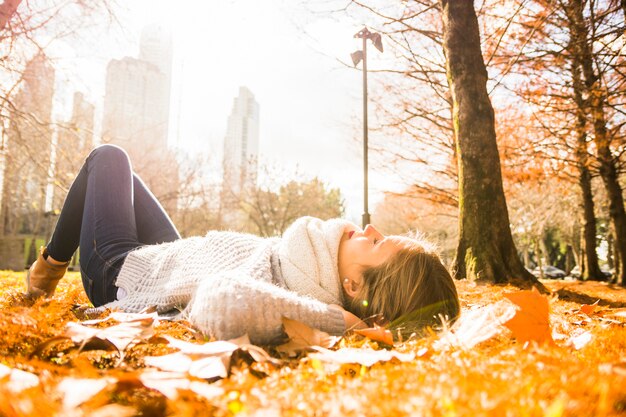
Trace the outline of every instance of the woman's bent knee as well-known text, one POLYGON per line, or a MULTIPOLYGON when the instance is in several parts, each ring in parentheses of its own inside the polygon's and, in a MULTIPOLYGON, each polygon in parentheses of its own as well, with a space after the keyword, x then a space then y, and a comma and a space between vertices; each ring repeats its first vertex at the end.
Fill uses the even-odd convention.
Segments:
POLYGON ((110 144, 104 144, 98 146, 92 150, 87 160, 104 160, 108 161, 115 160, 119 160, 130 163, 129 157, 126 151, 122 148, 116 145, 110 144))

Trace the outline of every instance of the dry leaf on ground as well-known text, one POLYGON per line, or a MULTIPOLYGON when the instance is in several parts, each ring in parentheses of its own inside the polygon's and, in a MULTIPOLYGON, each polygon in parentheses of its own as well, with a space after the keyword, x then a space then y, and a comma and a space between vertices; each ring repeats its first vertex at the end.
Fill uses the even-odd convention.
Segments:
POLYGON ((206 379, 222 378, 227 377, 230 367, 232 354, 239 349, 249 353, 252 358, 260 362, 267 361, 274 363, 279 362, 272 359, 262 348, 249 344, 249 338, 243 337, 229 341, 217 341, 200 344, 190 343, 165 335, 164 337, 168 342, 170 346, 179 350, 178 352, 166 355, 144 357, 146 365, 172 372, 186 373, 197 378, 206 379))
POLYGON ((486 341, 503 332, 504 329, 503 324, 515 316, 516 312, 516 307, 503 300, 483 306, 478 306, 462 312, 459 318, 452 328, 441 334, 439 339, 435 341, 435 348, 440 349, 446 346, 452 346, 470 349, 482 342, 486 341))
POLYGON ((327 333, 321 331, 310 327, 302 322, 284 317, 282 319, 285 332, 290 337, 287 343, 277 346, 276 349, 279 352, 288 354, 290 356, 296 356, 297 352, 308 349, 314 346, 319 346, 325 348, 331 347, 336 343, 339 338, 331 336, 327 333))
POLYGON ((342 348, 335 351, 319 347, 311 347, 317 352, 309 354, 310 358, 337 364, 358 364, 369 367, 379 362, 385 362, 396 359, 402 362, 407 362, 415 359, 415 353, 401 353, 394 350, 377 350, 366 348, 342 348))
POLYGON ((217 356, 209 356, 194 360, 187 354, 180 352, 166 355, 145 357, 144 360, 146 365, 166 371, 180 373, 187 373, 192 376, 203 379, 223 378, 227 376, 230 362, 230 354, 226 354, 217 356))
POLYGON ((535 287, 531 290, 519 291, 503 295, 519 307, 514 317, 503 324, 512 331, 514 336, 519 342, 524 343, 530 341, 535 341, 539 343, 553 343, 551 332, 549 317, 549 306, 548 299, 539 293, 535 287))
POLYGON ((579 350, 586 346, 592 340, 592 336, 591 332, 585 330, 575 329, 570 336, 566 344, 572 346, 577 350, 579 350))
POLYGON ((178 390, 190 390, 205 398, 210 399, 224 394, 224 389, 203 381, 194 381, 189 379, 188 376, 182 373, 154 371, 145 371, 138 377, 143 385, 149 388, 157 390, 167 397, 173 400, 178 399, 178 390))
POLYGON ((612 309, 603 311, 604 316, 621 318, 622 319, 626 319, 626 308, 615 308, 617 309, 612 309))
POLYGON ((14 392, 19 392, 23 390, 37 386, 39 383, 39 379, 37 375, 24 371, 18 369, 14 369, 0 363, 0 382, 2 382, 2 386, 8 390, 14 392))
POLYGON ((87 378, 80 378, 66 377, 56 386, 56 391, 60 394, 63 399, 63 407, 67 410, 73 409, 78 406, 87 401, 97 394, 109 385, 117 382, 116 378, 103 378, 99 379, 87 378))
POLYGON ((596 301, 596 302, 590 305, 586 304, 581 305, 580 311, 588 315, 592 315, 593 314, 595 309, 599 302, 599 300, 596 301))
POLYGON ((175 348, 186 355, 209 356, 232 354, 235 350, 240 349, 238 345, 234 343, 225 341, 217 341, 200 344, 186 342, 167 335, 162 336, 168 341, 170 346, 175 348))
POLYGON ((390 330, 380 326, 376 326, 372 328, 362 329, 355 329, 354 332, 355 333, 368 338, 372 340, 381 342, 390 345, 394 344, 393 340, 393 336, 390 330))

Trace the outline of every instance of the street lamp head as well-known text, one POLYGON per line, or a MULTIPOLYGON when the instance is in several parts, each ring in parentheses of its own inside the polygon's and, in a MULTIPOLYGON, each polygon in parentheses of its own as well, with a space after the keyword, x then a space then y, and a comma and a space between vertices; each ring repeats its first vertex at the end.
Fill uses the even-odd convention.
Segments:
POLYGON ((350 54, 353 63, 355 68, 362 60, 363 58, 363 52, 362 50, 358 50, 350 54))
POLYGON ((373 43, 377 50, 378 49, 382 54, 383 50, 382 39, 380 33, 371 33, 369 37, 369 38, 373 43))
POLYGON ((365 27, 362 29, 353 36, 356 38, 368 38, 371 33, 367 28, 368 27, 365 27))
POLYGON ((371 32, 365 27, 354 35, 355 38, 361 38, 370 39, 376 48, 382 53, 383 51, 382 38, 380 33, 375 32, 371 32))

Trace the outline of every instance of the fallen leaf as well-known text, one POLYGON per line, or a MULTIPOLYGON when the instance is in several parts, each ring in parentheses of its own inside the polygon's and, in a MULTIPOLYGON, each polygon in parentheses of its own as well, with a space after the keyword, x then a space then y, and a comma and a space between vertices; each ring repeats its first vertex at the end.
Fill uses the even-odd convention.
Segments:
POLYGON ((582 331, 580 332, 575 332, 568 340, 565 344, 572 346, 577 350, 579 350, 586 346, 592 339, 592 334, 588 331, 582 331))
POLYGON ((331 347, 336 343, 339 338, 330 336, 329 334, 313 328, 301 322, 284 317, 282 317, 282 321, 284 329, 289 338, 287 343, 277 346, 276 350, 282 353, 286 353, 290 356, 295 356, 300 351, 308 349, 314 346, 319 346, 325 348, 331 347))
POLYGON ((211 399, 224 394, 224 389, 205 382, 189 380, 185 374, 168 372, 154 371, 148 371, 142 373, 139 377, 143 385, 149 388, 157 390, 170 399, 174 400, 178 399, 178 390, 190 390, 207 399, 211 399))
POLYGON ((535 289, 527 290, 504 294, 504 296, 519 307, 514 317, 503 324, 512 331, 514 336, 519 342, 524 343, 530 341, 535 341, 539 343, 553 343, 551 332, 549 317, 549 306, 548 299, 535 289))
POLYGON ((488 340, 497 335, 503 332, 505 323, 514 317, 516 313, 516 307, 507 301, 503 300, 483 306, 476 306, 461 313, 460 317, 450 329, 443 332, 434 344, 436 349, 440 349, 449 346, 460 347, 466 349, 470 349, 482 342, 488 340))
POLYGON ((200 344, 190 343, 165 335, 164 337, 168 342, 170 346, 179 350, 179 352, 160 356, 150 356, 144 358, 146 365, 158 368, 164 371, 179 372, 187 373, 192 376, 203 379, 210 379, 227 377, 232 354, 237 350, 242 348, 235 343, 224 341, 217 341, 200 344))
POLYGON ((580 311, 583 313, 587 314, 585 315, 589 315, 593 314, 594 311, 599 302, 599 300, 596 301, 596 302, 590 305, 586 304, 581 305, 580 311))
POLYGON ((224 378, 228 376, 228 370, 230 363, 230 354, 226 357, 222 356, 208 357, 193 361, 189 369, 189 374, 198 378, 205 379, 224 378))
POLYGON ((338 364, 359 364, 368 367, 380 362, 385 362, 396 359, 402 362, 409 362, 416 358, 414 353, 401 353, 394 350, 377 350, 366 348, 343 348, 336 350, 331 350, 320 347, 311 347, 317 352, 309 354, 309 358, 318 360, 324 362, 328 362, 338 364))
POLYGON ((605 317, 606 316, 613 317, 626 318, 626 308, 621 308, 617 309, 613 309, 603 311, 605 317))
POLYGON ((228 369, 230 361, 230 354, 218 356, 209 356, 194 360, 189 356, 181 351, 176 353, 160 356, 145 357, 144 361, 146 365, 166 371, 180 373, 186 373, 197 378, 206 379, 223 378, 228 375, 228 369))
POLYGON ((180 340, 167 335, 162 336, 168 341, 170 346, 176 348, 181 352, 188 355, 209 356, 231 354, 240 347, 237 344, 225 341, 219 341, 209 342, 202 344, 191 343, 180 340))
POLYGON ((119 324, 104 328, 92 328, 73 322, 67 323, 65 333, 74 343, 81 344, 85 344, 91 339, 96 338, 109 341, 122 353, 132 344, 138 341, 148 339, 154 334, 153 324, 154 320, 151 318, 141 318, 143 319, 123 322, 119 324))
POLYGON ((14 369, 0 363, 0 381, 5 380, 3 387, 12 392, 20 392, 26 389, 39 385, 39 379, 37 375, 24 371, 18 369, 14 369))
POLYGON ((146 356, 144 359, 144 363, 148 366, 154 367, 165 371, 187 373, 189 370, 193 361, 189 356, 181 352, 175 352, 175 353, 158 356, 146 356))
POLYGON ((136 415, 137 411, 135 408, 121 405, 119 404, 108 404, 97 409, 89 413, 89 417, 131 417, 136 415))
POLYGON ((228 342, 236 344, 239 348, 250 355, 254 361, 261 363, 264 362, 269 362, 275 365, 280 365, 281 361, 277 359, 272 357, 262 348, 258 346, 251 344, 248 334, 246 334, 238 338, 231 340, 228 342))
POLYGON ((377 341, 384 343, 388 345, 393 345, 393 336, 390 330, 380 326, 376 326, 372 328, 362 329, 355 329, 354 332, 355 333, 368 338, 372 340, 377 341))
POLYGON ((157 312, 145 313, 129 313, 117 311, 112 311, 108 316, 101 319, 86 320, 81 322, 81 324, 86 325, 92 325, 97 324, 111 320, 114 320, 120 323, 137 321, 146 320, 151 320, 157 325, 159 320, 159 316, 157 312))
POLYGON ((116 383, 116 379, 110 377, 106 378, 94 379, 66 377, 57 385, 56 389, 63 399, 63 406, 66 410, 73 409, 92 398, 110 384, 116 383))

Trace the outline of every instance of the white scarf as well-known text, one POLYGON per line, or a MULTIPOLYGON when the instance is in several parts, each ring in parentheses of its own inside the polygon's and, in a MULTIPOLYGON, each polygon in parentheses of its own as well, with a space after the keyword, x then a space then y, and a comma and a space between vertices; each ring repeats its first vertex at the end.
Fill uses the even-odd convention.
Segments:
POLYGON ((285 232, 278 247, 278 252, 282 274, 289 289, 302 295, 306 295, 328 304, 343 304, 342 288, 338 270, 338 254, 339 244, 346 227, 350 226, 359 229, 356 225, 346 220, 340 219, 335 219, 324 221, 311 217, 302 217, 294 222, 285 232))

